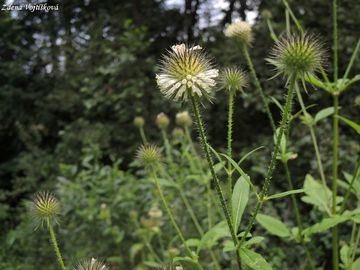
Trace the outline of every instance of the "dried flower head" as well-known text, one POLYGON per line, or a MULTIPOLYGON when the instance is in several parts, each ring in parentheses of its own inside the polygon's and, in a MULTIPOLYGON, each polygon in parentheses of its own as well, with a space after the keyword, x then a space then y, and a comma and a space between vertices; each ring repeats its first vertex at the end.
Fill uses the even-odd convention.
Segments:
POLYGON ((144 118, 140 116, 136 116, 138 117, 135 117, 133 122, 136 127, 140 128, 144 126, 145 122, 144 118))
POLYGON ((179 126, 186 127, 190 127, 192 124, 192 119, 188 111, 184 111, 176 114, 176 122, 179 126))
POLYGON ((252 31, 251 26, 248 22, 244 21, 237 21, 227 26, 227 27, 224 32, 225 36, 226 36, 241 44, 248 45, 252 44, 253 39, 253 35, 252 31))
POLYGON ((160 129, 164 129, 168 127, 170 123, 170 119, 169 118, 165 113, 162 112, 158 114, 156 118, 156 124, 160 129))
POLYGON ((160 162, 161 160, 161 155, 160 151, 158 147, 154 145, 142 145, 138 150, 136 155, 138 160, 144 165, 147 166, 151 166, 156 164, 160 162))
POLYGON ((225 68, 221 73, 220 78, 220 82, 221 87, 230 92, 234 94, 238 91, 242 91, 248 84, 248 79, 246 73, 240 69, 236 67, 225 68))
POLYGON ((189 47, 184 44, 172 46, 170 50, 163 57, 160 68, 160 73, 156 75, 157 85, 166 98, 177 101, 186 101, 192 96, 211 98, 212 90, 216 83, 214 79, 218 76, 218 70, 214 68, 212 62, 202 50, 200 46, 189 47))
POLYGON ((31 213, 31 214, 35 220, 38 225, 48 224, 49 222, 53 221, 57 222, 60 210, 59 203, 57 199, 52 193, 48 192, 40 192, 35 195, 30 207, 31 213))
POLYGON ((78 264, 74 270, 109 270, 109 269, 103 262, 99 261, 96 259, 92 258, 91 260, 85 261, 81 263, 78 264))
POLYGON ((270 64, 274 65, 277 72, 276 76, 281 74, 287 77, 293 76, 297 76, 301 78, 308 76, 314 75, 315 72, 319 71, 324 63, 325 59, 324 51, 321 43, 312 35, 310 35, 306 34, 291 35, 282 39, 275 45, 270 54, 270 56, 267 60, 270 64))

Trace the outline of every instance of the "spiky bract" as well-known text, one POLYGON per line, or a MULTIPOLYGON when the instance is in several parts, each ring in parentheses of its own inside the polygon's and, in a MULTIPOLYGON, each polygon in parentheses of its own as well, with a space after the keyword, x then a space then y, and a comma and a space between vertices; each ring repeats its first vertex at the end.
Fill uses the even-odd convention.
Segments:
POLYGON ((235 67, 225 68, 221 73, 220 78, 220 83, 221 87, 230 92, 234 94, 238 91, 242 91, 248 84, 248 79, 246 73, 239 68, 235 67))
POLYGON ((322 44, 315 36, 304 33, 305 34, 291 35, 281 39, 273 48, 267 61, 273 65, 274 65, 278 75, 281 74, 287 77, 296 76, 300 78, 308 77, 319 71, 323 65, 325 60, 324 49, 323 51, 322 44))
POLYGON ((225 36, 226 36, 241 44, 248 45, 252 44, 253 39, 253 35, 252 31, 251 26, 248 22, 244 21, 238 21, 233 23, 228 26, 227 27, 224 32, 225 36))
POLYGON ((157 84, 160 90, 167 99, 178 101, 186 101, 190 99, 190 96, 205 97, 210 99, 213 87, 216 83, 214 79, 218 76, 218 70, 214 68, 212 63, 200 46, 189 47, 184 44, 172 46, 170 50, 163 57, 160 68, 160 73, 156 75, 157 84))
POLYGON ((143 165, 148 166, 152 166, 158 164, 161 160, 162 159, 161 155, 160 150, 157 146, 153 145, 143 145, 138 149, 136 157, 143 165))
POLYGON ((93 259, 89 260, 79 263, 74 270, 109 270, 109 269, 103 262, 96 260, 98 259, 91 258, 93 259))
POLYGON ((40 192, 35 195, 30 207, 32 217, 34 218, 36 223, 38 223, 38 225, 48 224, 49 222, 53 221, 57 222, 60 210, 59 203, 56 197, 51 193, 46 191, 47 192, 40 192))

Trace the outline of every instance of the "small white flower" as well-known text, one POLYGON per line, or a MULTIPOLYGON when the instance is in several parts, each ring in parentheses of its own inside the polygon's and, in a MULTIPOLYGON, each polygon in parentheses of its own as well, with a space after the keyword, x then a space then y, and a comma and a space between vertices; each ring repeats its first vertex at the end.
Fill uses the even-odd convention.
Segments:
POLYGON ((155 76, 160 90, 166 98, 178 101, 185 101, 189 99, 191 94, 200 97, 204 96, 210 98, 212 90, 216 83, 215 79, 219 74, 218 70, 214 68, 211 62, 206 55, 202 52, 202 48, 200 46, 188 47, 184 44, 172 46, 170 51, 164 56, 160 66, 161 72, 155 76))

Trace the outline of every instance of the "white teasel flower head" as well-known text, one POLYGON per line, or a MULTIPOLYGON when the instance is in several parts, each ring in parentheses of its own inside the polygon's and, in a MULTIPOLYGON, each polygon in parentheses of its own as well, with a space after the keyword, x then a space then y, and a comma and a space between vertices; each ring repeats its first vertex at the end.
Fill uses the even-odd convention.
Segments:
POLYGON ((189 47, 184 44, 172 46, 170 50, 163 56, 160 67, 160 73, 156 75, 156 79, 159 89, 166 98, 177 101, 185 101, 189 100, 191 96, 196 97, 203 97, 210 99, 214 87, 216 83, 215 78, 218 77, 219 71, 213 67, 212 61, 209 59, 200 46, 189 47))
POLYGON ((109 270, 109 269, 103 262, 99 261, 96 259, 92 258, 91 260, 85 261, 77 265, 75 269, 73 270, 109 270))

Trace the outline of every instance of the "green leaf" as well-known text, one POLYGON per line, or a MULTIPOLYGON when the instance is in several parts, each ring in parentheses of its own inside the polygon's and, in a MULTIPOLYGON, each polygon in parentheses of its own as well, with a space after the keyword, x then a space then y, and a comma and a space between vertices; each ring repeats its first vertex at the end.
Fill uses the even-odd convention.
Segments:
POLYGON ((275 97, 272 96, 270 97, 271 99, 280 110, 282 113, 284 111, 283 107, 280 103, 275 97))
POLYGON ((360 269, 360 258, 358 258, 353 262, 351 270, 352 269, 353 270, 360 269))
POLYGON ((270 233, 280 237, 287 237, 291 236, 291 233, 289 229, 284 223, 277 219, 267 215, 262 214, 258 214, 256 218, 257 222, 262 226, 270 233))
POLYGON ((253 190, 257 196, 257 192, 255 187, 251 181, 250 177, 243 171, 236 161, 235 161, 226 155, 224 154, 220 154, 220 155, 225 157, 226 159, 230 161, 232 165, 246 181, 253 190))
POLYGON ((187 256, 181 257, 182 256, 178 256, 173 258, 173 262, 177 262, 182 261, 184 262, 195 263, 193 259, 191 257, 187 256))
POLYGON ((243 244, 243 247, 248 247, 252 245, 258 244, 264 240, 265 238, 261 236, 255 236, 251 238, 243 244))
POLYGON ((329 91, 326 89, 328 89, 326 85, 316 77, 312 75, 308 76, 306 76, 305 79, 307 81, 311 84, 315 86, 324 90, 329 91))
POLYGON ((303 235, 304 235, 307 237, 313 234, 322 232, 327 230, 337 225, 338 224, 346 221, 349 220, 349 216, 334 216, 332 217, 323 219, 321 222, 317 223, 312 226, 308 228, 303 231, 303 235))
POLYGON ((313 205, 318 207, 319 209, 320 210, 329 213, 331 212, 330 209, 332 205, 332 193, 330 189, 318 181, 314 180, 312 176, 308 174, 305 178, 304 184, 304 188, 306 196, 303 196, 301 199, 305 202, 313 205))
POLYGON ((306 190, 304 189, 294 189, 296 190, 292 190, 288 191, 275 194, 265 197, 265 200, 269 200, 274 199, 285 197, 289 195, 294 194, 302 193, 306 190))
POLYGON ((240 255, 242 260, 246 265, 252 269, 257 270, 271 270, 272 268, 260 254, 252 251, 246 248, 241 248, 240 251, 240 255))
POLYGON ((344 117, 340 116, 338 116, 338 118, 351 127, 359 134, 360 134, 360 125, 355 122, 352 121, 344 117))
POLYGON ((130 249, 130 259, 133 263, 135 258, 135 257, 139 251, 140 252, 144 247, 145 246, 141 243, 139 243, 132 245, 132 247, 130 249))
POLYGON ((314 121, 315 119, 315 123, 316 123, 321 120, 333 114, 334 112, 334 107, 330 107, 323 109, 318 112, 315 116, 314 121))
POLYGON ((186 242, 187 246, 196 247, 198 247, 200 244, 200 239, 191 238, 191 239, 186 240, 186 242))
POLYGON ((162 267, 162 265, 156 262, 152 261, 144 261, 144 265, 149 266, 147 267, 158 268, 162 267))
POLYGON ((266 147, 262 146, 259 146, 261 147, 258 147, 250 151, 243 156, 237 164, 239 165, 244 161, 251 155, 255 152, 266 147))
POLYGON ((243 213, 248 202, 249 192, 249 185, 242 176, 237 180, 237 181, 234 187, 233 193, 232 196, 233 215, 235 234, 238 231, 242 217, 243 213))
POLYGON ((222 221, 213 227, 207 232, 205 233, 201 239, 197 252, 198 254, 201 250, 205 249, 209 249, 216 245, 218 240, 225 237, 229 237, 230 233, 226 222, 222 221))
POLYGON ((340 250, 340 255, 341 261, 344 265, 346 269, 347 269, 350 262, 351 250, 348 245, 345 244, 340 250))

